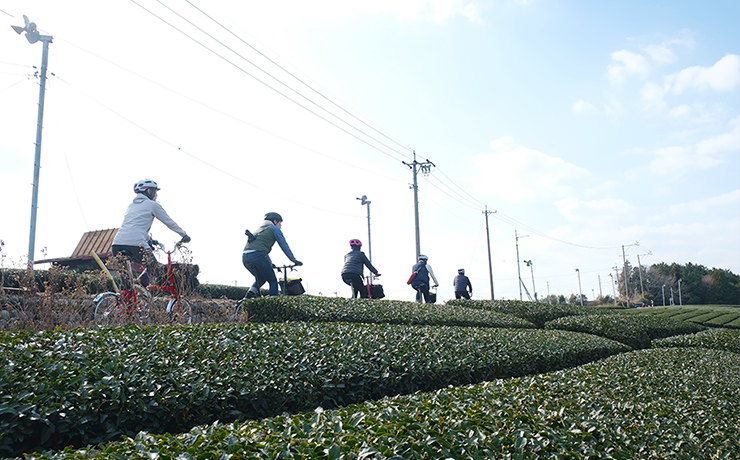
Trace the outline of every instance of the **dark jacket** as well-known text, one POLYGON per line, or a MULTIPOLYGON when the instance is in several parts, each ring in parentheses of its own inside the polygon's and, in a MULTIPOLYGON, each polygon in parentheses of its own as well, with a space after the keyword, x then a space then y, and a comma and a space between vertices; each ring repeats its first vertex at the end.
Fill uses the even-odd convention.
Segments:
POLYGON ((364 252, 358 250, 354 250, 345 255, 344 259, 344 263, 341 274, 357 274, 363 277, 365 265, 373 274, 377 275, 378 273, 377 269, 371 264, 364 252))

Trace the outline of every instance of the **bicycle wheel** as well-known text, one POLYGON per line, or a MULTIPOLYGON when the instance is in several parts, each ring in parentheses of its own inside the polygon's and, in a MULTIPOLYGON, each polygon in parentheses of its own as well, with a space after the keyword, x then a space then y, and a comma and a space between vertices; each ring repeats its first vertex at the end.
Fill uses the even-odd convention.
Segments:
POLYGON ((193 309, 191 302, 180 296, 179 306, 176 298, 172 297, 166 308, 166 310, 172 322, 180 324, 191 324, 194 322, 193 309))
POLYGON ((136 308, 132 308, 132 312, 140 324, 149 324, 150 320, 150 304, 151 296, 149 291, 142 286, 137 284, 132 288, 136 293, 136 308))
POLYGON ((97 296, 95 300, 95 304, 92 317, 92 321, 96 324, 101 325, 113 325, 120 324, 123 320, 123 316, 125 312, 125 307, 120 298, 119 294, 111 292, 107 292, 97 296))
POLYGON ((232 315, 228 317, 228 321, 231 322, 238 322, 240 317, 244 310, 243 309, 243 304, 245 300, 244 298, 236 302, 233 314, 232 315))

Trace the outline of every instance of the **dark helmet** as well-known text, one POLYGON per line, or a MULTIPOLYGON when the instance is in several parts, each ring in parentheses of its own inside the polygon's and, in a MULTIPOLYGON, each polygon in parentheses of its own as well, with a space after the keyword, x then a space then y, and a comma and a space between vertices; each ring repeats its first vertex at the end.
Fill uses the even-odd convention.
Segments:
POLYGON ((349 242, 350 247, 354 246, 361 247, 362 245, 361 241, 358 239, 351 239, 349 242))
POLYGON ((279 214, 275 212, 269 212, 265 215, 264 219, 270 221, 274 221, 276 220, 280 222, 284 221, 283 220, 283 219, 280 214, 279 214))
POLYGON ((460 269, 458 269, 458 274, 463 275, 465 274, 465 270, 462 268, 460 269))

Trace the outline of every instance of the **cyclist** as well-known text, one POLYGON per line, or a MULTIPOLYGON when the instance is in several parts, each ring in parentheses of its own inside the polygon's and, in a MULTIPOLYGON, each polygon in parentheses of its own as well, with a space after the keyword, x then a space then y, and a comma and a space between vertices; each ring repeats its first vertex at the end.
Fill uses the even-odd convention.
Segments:
POLYGON ((363 282, 364 270, 365 265, 375 276, 380 276, 377 270, 371 263, 365 254, 361 250, 362 242, 358 239, 351 239, 349 242, 351 251, 344 256, 344 265, 341 272, 341 276, 344 283, 352 287, 352 298, 356 298, 358 293, 361 298, 368 298, 368 294, 367 289, 363 282))
POLYGON ((269 296, 278 296, 278 283, 269 254, 276 241, 283 252, 296 266, 304 265, 295 258, 285 239, 281 229, 283 220, 280 214, 273 212, 268 212, 264 217, 264 221, 254 235, 248 230, 244 231, 248 238, 242 256, 242 262, 246 269, 255 277, 255 281, 247 293, 246 298, 256 297, 261 287, 265 282, 269 282, 269 296))
POLYGON ((455 295, 456 300, 461 298, 470 299, 472 295, 472 285, 469 278, 465 274, 465 270, 462 268, 458 270, 458 275, 454 278, 453 283, 455 295))
POLYGON ((418 263, 412 267, 412 272, 417 273, 410 284, 417 291, 416 296, 416 302, 422 302, 422 297, 424 302, 425 303, 431 303, 430 292, 429 293, 430 275, 434 283, 433 287, 437 287, 438 283, 436 278, 430 265, 428 265, 428 256, 421 254, 418 259, 418 263))
MULTIPOLYGON (((158 219, 170 229, 182 237, 181 242, 188 243, 191 239, 183 229, 169 216, 160 203, 156 201, 158 191, 160 190, 156 182, 150 179, 145 179, 135 183, 133 189, 137 196, 129 206, 125 214, 124 219, 112 243, 112 256, 123 253, 132 260, 147 267, 147 271, 155 275, 159 270, 159 265, 149 244, 149 234, 154 218, 158 219)), ((147 286, 150 278, 145 274, 140 280, 143 286, 147 286)))

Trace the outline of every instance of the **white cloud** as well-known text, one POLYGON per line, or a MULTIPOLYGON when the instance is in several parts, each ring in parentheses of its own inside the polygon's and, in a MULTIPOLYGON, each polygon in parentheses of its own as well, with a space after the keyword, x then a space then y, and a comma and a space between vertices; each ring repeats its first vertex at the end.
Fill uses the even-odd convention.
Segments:
POLYGON ((627 79, 633 76, 637 76, 641 78, 647 78, 649 71, 649 64, 645 56, 625 50, 622 50, 612 53, 611 57, 615 64, 611 64, 607 66, 607 70, 610 81, 614 84, 621 84, 625 83, 627 79))
POLYGON ((733 119, 730 123, 731 129, 729 132, 704 140, 696 144, 696 151, 699 155, 704 156, 723 153, 726 152, 736 152, 740 151, 740 116, 733 119))
POLYGON ((592 104, 583 100, 584 99, 580 99, 575 103, 573 104, 572 109, 576 114, 582 114, 595 112, 597 111, 596 107, 592 104))
POLYGON ((402 20, 427 21, 438 23, 444 22, 456 16, 462 16, 473 22, 482 22, 480 3, 467 0, 415 0, 409 1, 381 0, 370 2, 348 2, 337 0, 319 0, 311 2, 294 2, 288 7, 283 3, 275 4, 273 8, 279 8, 284 14, 288 13, 297 20, 304 20, 308 18, 317 21, 333 23, 357 16, 390 13, 402 20))
POLYGON ((669 117, 674 118, 686 118, 690 116, 693 110, 686 104, 682 104, 672 109, 668 114, 669 117))
POLYGON ((516 145, 512 137, 505 137, 491 142, 491 152, 482 153, 473 159, 475 175, 467 179, 475 188, 484 193, 493 193, 513 201, 535 198, 557 199, 564 196, 571 191, 573 183, 589 175, 587 171, 560 158, 549 156, 541 152, 516 145))
POLYGON ((618 226, 620 222, 629 221, 635 214, 633 206, 621 199, 611 198, 607 198, 595 200, 584 200, 574 197, 568 197, 555 202, 555 205, 566 220, 571 223, 582 223, 599 227, 612 226, 618 226))
POLYGON ((690 146, 676 146, 656 149, 652 153, 655 157, 648 167, 650 173, 658 175, 681 177, 693 172, 712 168, 724 163, 726 154, 731 153, 737 154, 740 150, 740 115, 730 122, 730 130, 726 133, 705 139, 690 146))
POLYGON ((667 43, 663 43, 659 45, 649 45, 645 47, 645 51, 651 58, 654 61, 661 64, 668 64, 673 62, 677 59, 674 53, 670 48, 667 43))
POLYGON ((643 105, 646 110, 660 110, 666 105, 663 99, 666 91, 663 87, 654 83, 646 83, 641 90, 641 98, 643 102, 643 105))
POLYGON ((672 93, 681 94, 689 89, 708 90, 721 91, 719 92, 734 90, 740 83, 740 55, 731 54, 725 56, 711 67, 707 67, 697 66, 689 67, 673 75, 669 76, 667 80, 672 84, 672 93))

